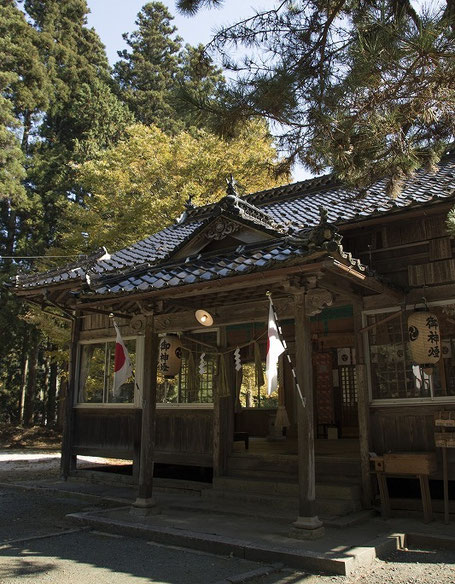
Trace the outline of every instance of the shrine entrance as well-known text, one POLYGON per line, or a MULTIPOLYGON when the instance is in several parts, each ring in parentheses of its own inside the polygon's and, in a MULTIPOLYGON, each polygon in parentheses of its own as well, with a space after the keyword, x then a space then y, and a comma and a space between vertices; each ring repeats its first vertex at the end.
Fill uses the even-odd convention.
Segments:
POLYGON ((348 347, 340 350, 332 349, 321 352, 313 353, 313 369, 315 408, 316 432, 316 438, 324 438, 333 439, 358 437, 358 416, 357 383, 355 369, 355 362, 353 362, 353 349, 348 347))

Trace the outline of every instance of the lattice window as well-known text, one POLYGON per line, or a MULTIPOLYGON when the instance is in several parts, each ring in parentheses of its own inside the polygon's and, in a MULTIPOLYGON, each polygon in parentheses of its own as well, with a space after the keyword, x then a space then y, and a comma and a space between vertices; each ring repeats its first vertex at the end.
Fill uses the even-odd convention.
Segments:
POLYGON ((355 365, 339 366, 339 375, 342 404, 342 426, 356 426, 358 422, 358 414, 357 403, 358 399, 356 373, 355 372, 355 365))
POLYGON ((212 354, 216 351, 217 341, 217 332, 200 332, 202 333, 185 334, 182 340, 182 345, 192 352, 192 356, 194 361, 195 373, 194 387, 190 387, 188 360, 188 354, 183 353, 181 366, 179 374, 173 379, 165 380, 162 374, 158 374, 157 395, 157 403, 212 403, 214 386, 217 367, 217 360, 216 355, 212 354), (205 373, 199 373, 200 358, 202 353, 205 353, 205 373), (210 347, 214 347, 211 351, 210 347))
MULTIPOLYGON (((198 386, 195 392, 188 388, 188 359, 182 358, 182 365, 179 376, 179 403, 209 403, 213 402, 213 384, 216 371, 216 358, 205 356, 205 373, 201 374, 198 373, 198 386)), ((200 352, 195 354, 196 369, 198 370, 199 366, 200 352)))
MULTIPOLYGON (((113 388, 115 341, 80 343, 79 380, 78 402, 83 403, 134 403, 135 381, 133 376, 122 385, 114 395, 113 388)), ((124 339, 125 345, 128 351, 134 372, 136 367, 136 339, 124 339)))
POLYGON ((455 334, 455 321, 448 307, 440 306, 432 306, 431 310, 437 314, 440 328, 443 351, 442 357, 433 370, 433 374, 429 376, 422 372, 422 380, 416 379, 412 369, 413 364, 407 340, 407 318, 411 311, 404 312, 395 318, 382 324, 379 322, 387 317, 387 312, 368 316, 367 325, 378 323, 376 327, 369 331, 370 364, 373 399, 421 398, 455 396, 455 345, 453 341, 455 334))

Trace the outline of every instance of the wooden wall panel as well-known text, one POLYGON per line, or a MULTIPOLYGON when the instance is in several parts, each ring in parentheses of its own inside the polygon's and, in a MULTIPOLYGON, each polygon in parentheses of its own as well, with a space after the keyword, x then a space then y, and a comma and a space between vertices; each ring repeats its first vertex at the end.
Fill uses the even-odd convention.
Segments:
POLYGON ((213 442, 213 410, 207 410, 185 409, 177 408, 173 410, 157 410, 156 421, 156 436, 155 447, 157 455, 157 460, 173 462, 180 464, 198 464, 211 466, 212 462, 213 442))
MULTIPOLYGON (((379 455, 390 452, 417 452, 436 451, 438 460, 438 473, 435 478, 441 478, 441 449, 435 448, 434 435, 435 430, 434 423, 434 414, 442 409, 455 411, 455 407, 428 405, 419 405, 419 406, 371 408, 370 412, 372 443, 372 450, 379 455)), ((455 449, 449 449, 448 454, 450 479, 455 480, 455 449)))
POLYGON ((436 261, 418 265, 410 265, 408 269, 409 284, 412 286, 416 286, 440 284, 447 283, 455 281, 455 259, 446 259, 444 260, 436 261))
POLYGON ((111 408, 103 408, 89 409, 75 408, 74 413, 74 440, 73 453, 92 453, 106 456, 132 458, 139 451, 141 423, 141 410, 129 408, 124 410, 111 408))
MULTIPOLYGON (((365 245, 365 234, 362 229, 354 228, 346 233, 346 240, 353 248, 362 261, 398 285, 417 287, 438 285, 455 281, 455 261, 453 257, 453 243, 446 230, 446 212, 428 216, 415 217, 411 220, 391 221, 385 224, 382 242, 383 247, 379 249, 371 244, 365 245)), ((347 246, 347 251, 354 251, 347 246)))
POLYGON ((440 238, 432 239, 429 243, 429 257, 430 261, 435 261, 437 260, 451 258, 452 256, 451 237, 442 237, 440 238))

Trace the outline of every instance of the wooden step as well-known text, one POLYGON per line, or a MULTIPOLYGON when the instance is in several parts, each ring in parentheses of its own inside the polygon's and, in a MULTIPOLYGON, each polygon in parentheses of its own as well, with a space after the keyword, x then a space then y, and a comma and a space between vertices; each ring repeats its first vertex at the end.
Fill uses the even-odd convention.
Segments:
MULTIPOLYGON (((217 490, 232 491, 238 494, 247 493, 251 493, 284 496, 298 496, 298 481, 281 479, 273 480, 263 478, 227 476, 213 478, 213 488, 217 490)), ((360 499, 360 487, 354 484, 337 482, 328 482, 324 483, 316 482, 316 498, 347 500, 356 500, 360 499)))
MULTIPOLYGON (((201 497, 206 500, 208 499, 219 505, 238 505, 239 509, 250 509, 252 515, 271 514, 292 516, 290 515, 298 515, 298 486, 296 482, 254 480, 235 477, 216 477, 214 481, 213 488, 205 490, 201 493, 201 497)), ((358 487, 350 485, 316 484, 316 508, 319 515, 326 517, 343 516, 360 510, 360 495, 358 487)))
MULTIPOLYGON (((262 473, 267 472, 280 473, 291 476, 298 476, 298 461, 297 456, 290 455, 286 456, 233 455, 228 457, 227 468, 228 474, 232 475, 243 474, 247 472, 257 471, 262 473)), ((357 459, 338 459, 331 457, 316 457, 315 462, 316 478, 322 480, 326 478, 343 476, 360 479, 360 461, 357 459)))

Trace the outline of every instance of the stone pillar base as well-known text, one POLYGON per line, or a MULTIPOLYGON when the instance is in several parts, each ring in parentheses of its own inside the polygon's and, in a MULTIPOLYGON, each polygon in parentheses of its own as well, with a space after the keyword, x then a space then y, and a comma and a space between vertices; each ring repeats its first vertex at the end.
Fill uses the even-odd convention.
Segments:
POLYGON ((317 516, 311 517, 301 517, 300 515, 290 528, 289 537, 300 539, 317 539, 323 537, 325 533, 325 530, 322 523, 317 516))
POLYGON ((133 504, 130 510, 130 514, 132 515, 144 517, 144 516, 155 515, 159 514, 161 511, 154 498, 148 498, 146 499, 138 497, 133 504))

